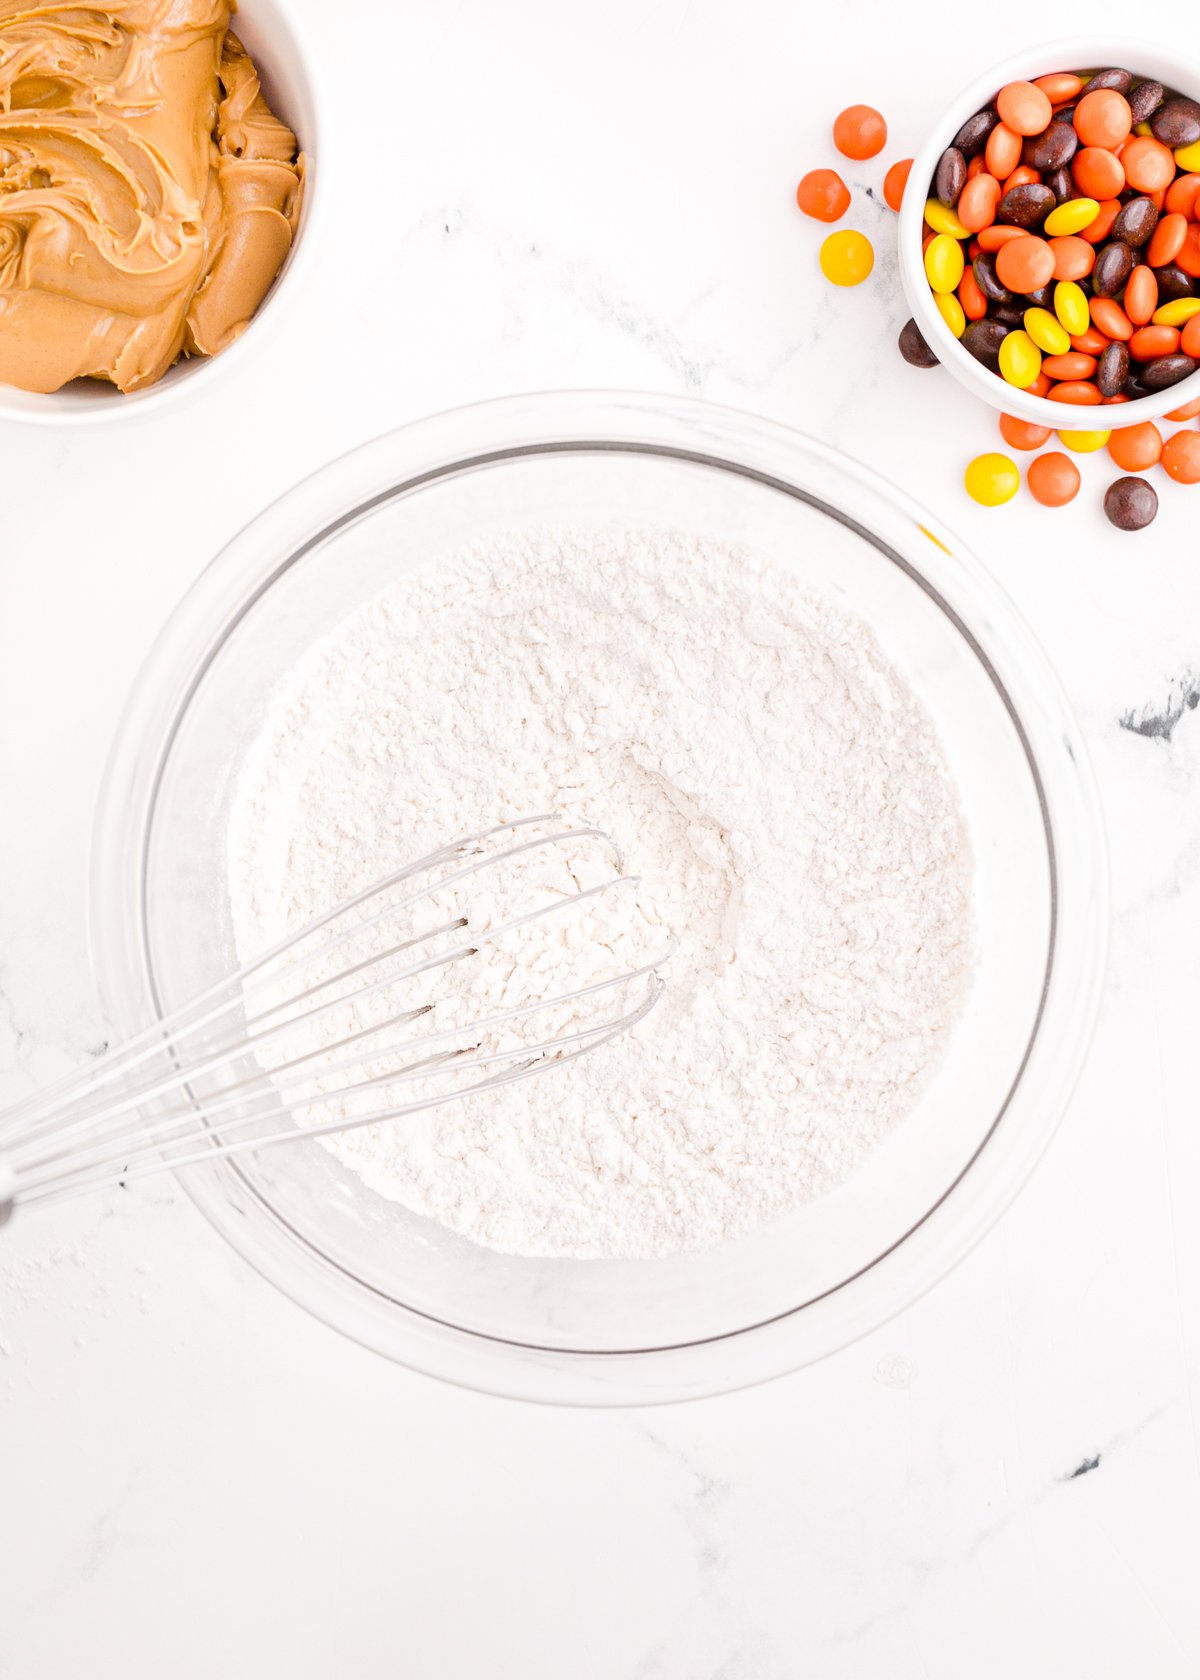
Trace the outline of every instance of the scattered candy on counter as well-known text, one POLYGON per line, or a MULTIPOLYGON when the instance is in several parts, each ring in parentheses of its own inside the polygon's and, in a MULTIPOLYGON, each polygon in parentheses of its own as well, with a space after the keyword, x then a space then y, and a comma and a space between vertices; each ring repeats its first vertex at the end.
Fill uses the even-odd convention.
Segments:
POLYGON ((860 161, 870 159, 882 151, 887 139, 887 125, 880 112, 869 105, 857 104, 844 109, 836 118, 833 127, 833 136, 836 147, 846 157, 860 161))
POLYGON ((868 238, 859 231, 846 229, 831 234, 823 241, 819 256, 820 265, 825 276, 834 284, 844 287, 856 286, 868 277, 874 265, 874 250, 868 238))
POLYGON ((1142 477, 1126 476, 1116 480, 1107 489, 1104 499, 1104 512, 1112 524, 1120 530, 1136 531, 1147 527, 1156 517, 1158 509, 1158 497, 1152 486, 1142 477))
POLYGON ((1081 477, 1078 467, 1062 452, 1050 452, 1031 461, 1026 473, 1027 486, 1033 498, 1044 506, 1057 507, 1065 505, 1074 499, 1080 487, 1081 477))
POLYGON ((974 458, 966 467, 964 481, 968 494, 975 500, 985 506, 1001 505, 1015 497, 1020 485, 1020 475, 1016 464, 1008 457, 999 453, 986 453, 974 458))
MULTIPOLYGON (((1013 386, 1070 406, 1117 405, 1172 386, 1200 368, 1200 103, 1118 67, 1092 73, 1059 72, 1004 86, 992 105, 967 119, 937 164, 924 210, 923 263, 935 304, 950 333, 981 363, 1013 386)), ((1200 484, 1200 431, 1186 428, 1164 439, 1159 427, 1149 422, 1109 431, 1058 430, 1058 441, 1074 454, 1106 452, 1124 472, 1106 491, 1103 509, 1113 525, 1126 532, 1144 529, 1157 516, 1158 494, 1141 473, 1158 464, 1177 484, 1200 484)), ((818 257, 823 274, 835 286, 855 286, 871 275, 875 254, 867 235, 848 228, 826 236, 818 257)), ((860 161, 878 156, 888 140, 884 116, 868 105, 852 105, 834 119, 833 142, 843 156, 860 161)), ((1029 492, 1042 506, 1062 507, 1078 495, 1082 476, 1070 456, 1055 449, 1031 461, 1025 475, 1029 492)), ((984 506, 1002 505, 1018 494, 1021 472, 1007 455, 986 452, 970 461, 963 476, 967 493, 984 506)), ((817 221, 836 222, 851 208, 851 193, 836 170, 809 170, 796 189, 799 208, 817 221)), ((1053 430, 1003 414, 999 431, 1012 449, 1033 452, 1054 437, 1053 430)), ((932 368, 939 357, 911 318, 898 335, 901 355, 913 367, 932 368)), ((899 212, 914 160, 905 157, 889 166, 882 185, 885 204, 899 212)), ((1198 398, 1166 416, 1180 424, 1200 416, 1198 398)))

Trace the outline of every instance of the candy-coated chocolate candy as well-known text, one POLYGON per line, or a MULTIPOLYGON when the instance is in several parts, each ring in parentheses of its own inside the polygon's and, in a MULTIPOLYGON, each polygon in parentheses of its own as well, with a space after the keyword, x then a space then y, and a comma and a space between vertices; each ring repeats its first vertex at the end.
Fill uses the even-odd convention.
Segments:
POLYGON ((1014 386, 1023 389, 1031 385, 1041 371, 1042 359, 1041 352, 1025 330, 1019 329, 1008 333, 999 348, 999 364, 1002 377, 1014 386))
POLYGON ((881 114, 873 107, 860 104, 848 107, 839 114, 833 125, 834 146, 845 156, 860 161, 876 156, 884 147, 887 137, 887 125, 881 114))
POLYGON ((1200 298, 1190 297, 1172 300, 1162 305, 1154 311, 1152 318, 1153 324, 1180 327, 1195 316, 1200 315, 1200 298))
POLYGON ((1138 425, 1112 431, 1107 446, 1109 455, 1117 465, 1127 472, 1138 472, 1153 466, 1161 457, 1163 442, 1158 427, 1151 422, 1145 422, 1138 425))
POLYGON ((833 284, 844 287, 857 285, 868 277, 874 266, 874 252, 870 242, 862 232, 847 229, 828 235, 821 245, 819 259, 822 271, 833 284))
POLYGON ((968 494, 977 502, 985 506, 996 506, 1008 502, 1016 495, 1020 484, 1019 470, 1011 458, 999 453, 985 453, 974 458, 965 468, 964 483, 968 494))
POLYGON ((1061 281, 1054 289, 1054 311, 1060 323, 1071 336, 1086 332, 1090 320, 1088 299, 1082 288, 1074 281, 1061 281))
POLYGON ((1077 467, 1067 456, 1056 450, 1034 459, 1027 469, 1026 477, 1029 490, 1034 499, 1042 505, 1050 507, 1059 507, 1067 504, 1074 498, 1080 488, 1081 476, 1077 467))
POLYGON ((805 174, 797 188, 796 197, 798 206, 806 215, 827 223, 838 221, 850 206, 851 196, 840 176, 832 169, 816 169, 805 174))
POLYGON ((946 233, 938 233, 924 252, 924 264, 927 279, 932 290, 937 293, 949 293, 956 289, 963 276, 965 259, 962 246, 957 239, 946 233))
POLYGON ((1085 197, 1077 197, 1051 211, 1043 224, 1044 231, 1052 236, 1077 234, 1093 222, 1101 209, 1098 200, 1085 197))
POLYGON ((959 298, 953 291, 935 293, 934 301, 948 328, 956 338, 961 338, 966 328, 966 316, 959 298))
POLYGON ((1053 356, 1063 355, 1070 350, 1070 335, 1055 315, 1045 308, 1033 308, 1025 311, 1023 319, 1025 330, 1038 348, 1047 354, 1053 356))

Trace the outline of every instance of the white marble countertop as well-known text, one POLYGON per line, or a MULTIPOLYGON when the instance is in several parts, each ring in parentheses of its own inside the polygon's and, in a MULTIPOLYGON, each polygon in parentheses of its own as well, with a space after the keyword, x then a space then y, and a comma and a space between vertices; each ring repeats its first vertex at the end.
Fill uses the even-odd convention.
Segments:
MULTIPOLYGON (((993 419, 947 378, 900 362, 891 213, 858 200, 880 257, 869 285, 836 294, 815 273, 818 232, 791 203, 798 174, 833 158, 825 136, 834 111, 857 98, 882 105, 893 126, 888 158, 915 151, 926 115, 1004 46, 981 15, 974 41, 876 0, 822 11, 778 1, 414 6, 347 0, 324 44, 337 147, 330 231, 291 340, 268 336, 260 354, 155 425, 74 432, 0 427, 5 539, 1 562, 0 1095, 14 1097, 78 1063, 107 1036, 86 966, 85 869, 97 781, 123 696, 160 623, 217 547, 269 498, 338 451, 427 411, 525 388, 601 385, 686 391, 791 421, 872 463, 940 511, 1003 578, 1056 662, 1088 736, 1108 815, 1115 892, 1111 979, 1089 1068, 1056 1141, 1012 1211, 951 1278, 898 1319, 833 1360, 750 1393, 673 1409, 605 1414, 541 1409, 460 1392, 387 1364, 306 1318, 225 1248, 171 1180, 13 1223, 0 1239, 0 1673, 8 1680, 326 1676, 579 1680, 1006 1680, 1012 1675, 1189 1680, 1200 1670, 1197 1405, 1200 1390, 1200 1128, 1196 1128, 1200 886, 1200 494, 1164 483, 1159 523, 1140 538, 1113 533, 1097 510, 1107 461, 1085 459, 1082 498, 1068 511, 974 508, 958 488, 965 457, 997 445, 993 419)), ((1181 14, 1155 0, 1138 18, 1167 39, 1181 14)), ((1094 0, 1089 25, 1123 30, 1129 8, 1094 0)), ((879 192, 882 166, 850 166, 879 192)), ((316 27, 329 11, 295 0, 316 27)))

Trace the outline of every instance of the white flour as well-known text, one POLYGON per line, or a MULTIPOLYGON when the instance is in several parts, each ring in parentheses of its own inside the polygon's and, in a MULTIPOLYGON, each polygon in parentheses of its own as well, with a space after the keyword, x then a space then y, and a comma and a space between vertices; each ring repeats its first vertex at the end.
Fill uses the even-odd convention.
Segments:
POLYGON ((671 929, 680 941, 664 999, 633 1035, 533 1081, 329 1142, 372 1189, 491 1248, 532 1256, 646 1256, 712 1245, 830 1190, 914 1105, 944 1053, 967 986, 972 956, 971 862, 957 801, 928 717, 866 627, 756 555, 675 532, 525 533, 409 574, 314 647, 280 687, 239 781, 229 829, 232 906, 239 954, 246 958, 346 895, 432 847, 496 821, 556 809, 609 829, 647 883, 639 898, 638 930, 671 929))

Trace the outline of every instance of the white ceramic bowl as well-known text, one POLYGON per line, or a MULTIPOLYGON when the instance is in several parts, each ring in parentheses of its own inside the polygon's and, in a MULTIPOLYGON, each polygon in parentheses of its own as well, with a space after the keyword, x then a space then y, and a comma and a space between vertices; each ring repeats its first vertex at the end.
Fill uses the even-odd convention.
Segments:
MULTIPOLYGON (((571 393, 520 397, 427 419, 366 445, 304 480, 242 532, 197 581, 160 637, 130 702, 104 782, 93 866, 93 948, 101 990, 120 1031, 131 1034, 235 964, 227 877, 226 822, 241 764, 262 726, 274 686, 317 638, 410 566, 436 566, 444 554, 530 522, 602 530, 616 520, 751 545, 870 622, 931 712, 956 780, 974 843, 980 956, 976 986, 943 1068, 915 1111, 836 1192, 717 1249, 656 1260, 534 1260, 492 1253, 378 1195, 312 1139, 189 1168, 180 1179, 220 1232, 275 1284, 331 1325, 403 1363, 471 1387, 547 1401, 594 1404, 664 1401, 741 1386, 821 1357, 898 1311, 959 1260, 1015 1194, 1051 1135, 1080 1066, 1100 991, 1107 921, 1103 831, 1080 737, 1047 663, 1001 590, 934 518, 854 461, 769 421, 678 398, 571 393)), ((550 1077, 539 1088, 549 1114, 557 1098, 550 1077)))
POLYGON ((306 183, 298 229, 285 263, 247 330, 221 355, 180 360, 154 385, 125 395, 103 380, 78 380, 52 394, 29 393, 0 383, 0 419, 58 425, 105 422, 158 416, 166 406, 205 387, 208 382, 241 363, 267 327, 278 328, 298 292, 302 272, 315 255, 317 228, 323 211, 328 126, 315 53, 291 11, 278 0, 247 0, 234 16, 233 27, 253 59, 272 109, 293 129, 306 156, 306 183))
POLYGON ((901 280, 914 320, 941 362, 960 383, 997 409, 1052 429, 1105 430, 1155 419, 1200 396, 1200 370, 1171 388, 1125 404, 1084 407, 1052 402, 1014 387, 982 365, 954 338, 936 307, 924 272, 921 244, 923 210, 937 162, 967 117, 991 104, 998 90, 1011 80, 1032 78, 1055 71, 1124 67, 1138 77, 1157 79, 1173 90, 1200 100, 1200 66, 1173 50, 1148 42, 1118 37, 1088 36, 1070 38, 1024 49, 970 83, 937 120, 914 162, 899 218, 899 263, 901 280))

